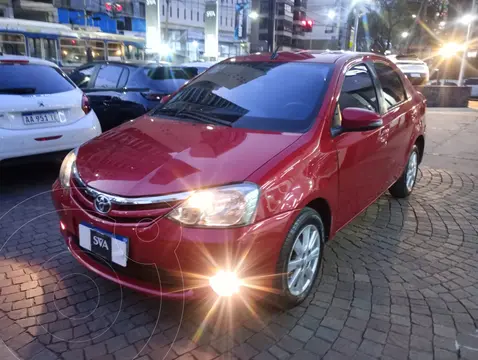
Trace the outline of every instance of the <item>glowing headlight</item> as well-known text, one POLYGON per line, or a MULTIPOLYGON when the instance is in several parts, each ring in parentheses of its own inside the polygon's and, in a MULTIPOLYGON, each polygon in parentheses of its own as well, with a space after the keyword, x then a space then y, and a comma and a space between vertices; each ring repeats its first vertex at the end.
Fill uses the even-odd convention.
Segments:
POLYGON ((247 225, 253 222, 256 210, 259 194, 259 189, 257 185, 250 183, 244 183, 242 184, 233 185, 204 190, 196 191, 183 203, 171 212, 168 217, 189 226, 199 226, 222 227, 247 225))
POLYGON ((68 189, 70 186, 70 180, 72 169, 75 163, 76 159, 77 150, 75 149, 70 152, 64 159, 61 166, 59 176, 59 180, 62 187, 68 189))
POLYGON ((237 275, 233 272, 227 272, 220 270, 217 274, 210 278, 209 282, 211 287, 219 296, 223 296, 227 297, 231 296, 236 293, 238 293, 241 285, 241 281, 237 277, 237 275))

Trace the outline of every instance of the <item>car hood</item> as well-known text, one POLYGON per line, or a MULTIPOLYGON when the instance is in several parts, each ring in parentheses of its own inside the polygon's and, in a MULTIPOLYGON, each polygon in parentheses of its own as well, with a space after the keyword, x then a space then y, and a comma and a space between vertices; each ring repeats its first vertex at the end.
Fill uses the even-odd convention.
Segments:
POLYGON ((265 132, 155 118, 146 115, 103 134, 80 147, 77 157, 76 166, 80 177, 89 186, 107 193, 128 197, 136 197, 166 194, 243 181, 251 174, 270 159, 298 139, 301 134, 277 133, 265 132))

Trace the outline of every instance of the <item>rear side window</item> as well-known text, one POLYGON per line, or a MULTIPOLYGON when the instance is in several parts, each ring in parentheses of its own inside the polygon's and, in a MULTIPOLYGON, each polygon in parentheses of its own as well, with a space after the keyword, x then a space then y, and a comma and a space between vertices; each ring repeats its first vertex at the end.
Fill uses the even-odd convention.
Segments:
POLYGON ((150 79, 155 80, 164 80, 179 79, 188 80, 192 78, 192 75, 187 72, 181 68, 176 68, 165 66, 161 66, 154 68, 148 68, 145 70, 146 74, 150 79))
POLYGON ((123 68, 119 66, 111 65, 106 65, 101 68, 98 73, 96 79, 94 87, 97 88, 116 88, 122 72, 123 68))
POLYGON ((69 91, 75 88, 73 84, 61 70, 47 65, 31 64, 26 65, 12 64, 0 64, 0 94, 51 94, 69 91))
POLYGON ((389 66, 385 64, 381 63, 374 63, 378 78, 381 84, 385 101, 385 111, 386 111, 395 105, 402 102, 406 99, 406 95, 404 87, 400 78, 399 74, 395 71, 389 66))

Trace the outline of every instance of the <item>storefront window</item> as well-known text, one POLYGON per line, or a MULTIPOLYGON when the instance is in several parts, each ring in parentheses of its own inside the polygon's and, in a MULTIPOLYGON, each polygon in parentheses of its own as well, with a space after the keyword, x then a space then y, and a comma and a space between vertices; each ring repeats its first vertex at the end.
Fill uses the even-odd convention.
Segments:
POLYGON ((61 58, 64 65, 78 64, 82 64, 86 63, 86 43, 84 40, 72 39, 60 39, 61 58))
POLYGON ((0 34, 0 52, 4 54, 17 55, 26 55, 26 50, 25 39, 23 35, 19 34, 0 34))

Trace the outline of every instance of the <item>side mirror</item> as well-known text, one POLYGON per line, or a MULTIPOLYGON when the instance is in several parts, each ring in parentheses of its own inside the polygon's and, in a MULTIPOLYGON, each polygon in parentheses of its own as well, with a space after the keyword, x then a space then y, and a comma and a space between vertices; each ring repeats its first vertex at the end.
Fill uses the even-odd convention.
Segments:
POLYGON ((379 128, 383 126, 383 122, 379 114, 372 111, 360 108, 349 107, 342 110, 342 123, 341 125, 342 131, 348 132, 355 131, 366 131, 375 129, 379 128))

